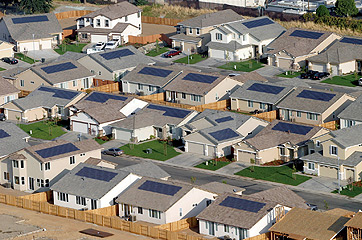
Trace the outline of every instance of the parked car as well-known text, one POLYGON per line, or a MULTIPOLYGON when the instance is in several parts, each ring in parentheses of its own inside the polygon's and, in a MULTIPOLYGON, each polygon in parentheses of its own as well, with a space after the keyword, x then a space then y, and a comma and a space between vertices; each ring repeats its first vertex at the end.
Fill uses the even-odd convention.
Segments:
POLYGON ((176 56, 182 53, 180 52, 182 51, 173 50, 170 51, 165 53, 163 56, 167 58, 173 58, 171 57, 176 56))
POLYGON ((107 43, 105 47, 106 50, 110 50, 115 49, 118 45, 118 41, 111 41, 107 42, 107 43))
POLYGON ((14 58, 5 57, 1 59, 3 60, 2 61, 7 63, 10 64, 17 64, 18 62, 18 60, 14 58))
POLYGON ((312 75, 311 79, 314 80, 319 80, 330 75, 329 73, 325 72, 319 72, 315 73, 314 75, 312 75))
POLYGON ((105 51, 100 49, 94 48, 88 48, 87 50, 87 54, 90 54, 105 51))
POLYGON ((6 117, 4 113, 0 113, 0 121, 5 121, 6 119, 6 117))
POLYGON ((102 153, 105 154, 109 155, 118 156, 122 155, 124 152, 124 151, 118 148, 112 148, 104 150, 103 149, 102 153))
POLYGON ((103 50, 104 49, 106 44, 103 42, 98 42, 95 46, 94 48, 96 49, 103 50))
POLYGON ((319 210, 318 209, 318 206, 314 204, 307 203, 307 207, 308 206, 310 210, 315 211, 319 210))
POLYGON ((362 86, 362 78, 360 78, 358 82, 359 86, 362 86))
POLYGON ((315 74, 319 72, 317 71, 309 70, 306 72, 301 74, 300 76, 302 79, 306 79, 310 78, 315 74))

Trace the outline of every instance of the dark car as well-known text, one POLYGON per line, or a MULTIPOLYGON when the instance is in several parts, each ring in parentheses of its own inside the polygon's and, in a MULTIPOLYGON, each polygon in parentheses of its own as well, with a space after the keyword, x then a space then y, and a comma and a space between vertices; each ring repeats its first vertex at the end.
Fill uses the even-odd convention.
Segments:
POLYGON ((116 156, 119 156, 123 154, 124 152, 124 151, 118 148, 112 148, 104 150, 103 149, 102 153, 105 154, 116 156))
POLYGON ((164 57, 169 58, 173 58, 171 57, 176 56, 182 53, 180 52, 182 51, 172 50, 168 52, 163 55, 164 57))
POLYGON ((306 72, 301 74, 300 76, 302 79, 306 79, 310 78, 315 74, 319 72, 317 71, 309 70, 306 72))
POLYGON ((329 73, 325 72, 319 72, 315 73, 314 75, 312 75, 311 79, 314 80, 319 80, 330 75, 329 73))
POLYGON ((14 58, 5 57, 1 59, 3 60, 2 61, 7 63, 10 64, 17 64, 18 62, 18 60, 14 58))
POLYGON ((307 207, 308 206, 310 210, 315 211, 319 210, 318 209, 318 206, 314 204, 307 203, 307 207))
POLYGON ((5 121, 6 119, 6 117, 4 113, 0 113, 0 121, 5 121))

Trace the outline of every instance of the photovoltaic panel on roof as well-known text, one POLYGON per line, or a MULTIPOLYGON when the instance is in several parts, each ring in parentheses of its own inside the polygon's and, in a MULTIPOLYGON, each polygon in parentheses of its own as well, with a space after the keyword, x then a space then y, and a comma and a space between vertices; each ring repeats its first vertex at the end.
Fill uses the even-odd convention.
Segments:
POLYGON ((162 183, 157 182, 148 180, 146 180, 142 185, 138 187, 138 189, 156 193, 164 194, 165 195, 174 196, 181 188, 181 187, 173 185, 162 183))
POLYGON ((214 81, 219 78, 215 76, 203 75, 205 74, 188 73, 184 78, 183 76, 183 80, 185 80, 204 83, 210 84, 214 82, 214 81))
POLYGON ((290 35, 291 36, 303 38, 315 39, 319 39, 323 34, 323 33, 308 31, 302 30, 297 30, 293 31, 290 35))
POLYGON ((117 173, 112 172, 104 170, 96 169, 88 167, 84 167, 78 171, 75 175, 82 177, 84 177, 102 181, 108 182, 114 178, 117 174, 117 173))
POLYGON ((262 92, 277 95, 275 94, 279 94, 283 89, 284 91, 285 87, 275 86, 264 84, 258 83, 254 83, 248 88, 246 89, 249 90, 258 92, 262 92))
POLYGON ((0 130, 0 139, 3 138, 11 136, 5 131, 6 130, 1 129, 0 130))
POLYGON ((166 77, 172 73, 172 71, 170 70, 161 69, 152 67, 144 67, 137 73, 142 74, 154 76, 161 77, 166 77))
POLYGON ((300 125, 296 124, 281 122, 279 122, 271 129, 274 130, 285 132, 288 132, 296 134, 305 135, 310 132, 313 128, 314 127, 300 125))
POLYGON ((250 212, 257 213, 267 204, 255 201, 233 197, 228 196, 218 205, 228 207, 245 211, 250 212))
POLYGON ((166 116, 180 118, 185 118, 191 111, 179 109, 174 109, 176 108, 162 106, 150 104, 147 108, 162 111, 164 111, 165 112, 161 115, 166 116))
POLYGON ((65 99, 71 100, 72 99, 79 94, 76 92, 69 91, 62 89, 54 89, 46 87, 41 87, 37 90, 40 91, 55 93, 53 95, 53 97, 65 99))
POLYGON ((134 53, 128 49, 120 49, 122 50, 118 50, 110 52, 100 54, 103 58, 107 60, 111 60, 117 58, 125 57, 127 56, 134 55, 134 53))
POLYGON ((103 93, 97 92, 93 92, 93 93, 86 97, 85 100, 96 102, 103 103, 109 100, 110 99, 116 100, 123 101, 127 100, 127 97, 114 95, 103 93))
POLYGON ((362 45, 362 39, 352 38, 348 37, 345 37, 341 40, 339 41, 342 43, 346 43, 353 44, 362 45))
POLYGON ((228 117, 224 117, 216 119, 214 120, 218 123, 220 123, 229 121, 234 120, 231 116, 226 116, 228 117))
POLYGON ((42 67, 41 69, 48 74, 52 74, 55 73, 69 70, 77 68, 74 64, 70 62, 65 62, 67 63, 63 63, 49 66, 45 67, 42 67))
POLYGON ((325 101, 327 102, 331 100, 336 94, 321 92, 309 90, 304 90, 298 94, 297 97, 302 98, 317 100, 321 101, 325 101))
POLYGON ((16 18, 13 18, 12 21, 14 24, 32 23, 35 22, 42 22, 49 21, 48 17, 44 15, 42 16, 32 16, 16 18))
POLYGON ((47 158, 63 154, 79 150, 76 146, 71 143, 67 143, 65 144, 64 144, 48 148, 35 151, 38 154, 43 158, 47 158))
POLYGON ((239 135, 239 134, 232 130, 233 129, 227 128, 225 129, 209 133, 212 137, 219 141, 222 141, 228 139, 229 139, 240 136, 239 135))
POLYGON ((243 23, 244 26, 250 29, 252 28, 268 25, 273 24, 274 22, 268 18, 262 18, 264 19, 259 19, 252 21, 250 21, 243 23))

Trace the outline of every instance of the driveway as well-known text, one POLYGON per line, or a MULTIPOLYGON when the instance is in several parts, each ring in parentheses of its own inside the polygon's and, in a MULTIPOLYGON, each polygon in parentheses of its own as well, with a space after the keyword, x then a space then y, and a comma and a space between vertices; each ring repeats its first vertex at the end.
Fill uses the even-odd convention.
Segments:
POLYGON ((59 139, 71 142, 74 142, 79 141, 79 136, 80 138, 80 140, 85 140, 94 138, 94 137, 88 134, 81 133, 77 132, 70 131, 53 140, 59 140, 59 139))
POLYGON ((122 140, 116 139, 109 141, 101 145, 105 149, 114 148, 118 148, 130 142, 122 140))
POLYGON ((274 66, 266 65, 265 66, 254 71, 256 72, 263 76, 271 77, 275 77, 274 76, 279 74, 283 72, 286 72, 282 69, 274 66))
POLYGON ((41 60, 41 58, 45 58, 46 61, 53 60, 61 56, 52 49, 45 49, 43 50, 38 50, 28 51, 27 55, 32 58, 37 60, 41 60))
MULTIPOLYGON (((325 192, 329 193, 337 189, 338 189, 338 180, 324 177, 311 177, 313 178, 299 185, 298 186, 298 187, 315 191, 321 192, 325 192)), ((341 186, 343 186, 347 185, 347 182, 345 181, 341 181, 341 186)))
POLYGON ((233 175, 238 172, 250 166, 252 164, 241 162, 233 162, 215 171, 217 172, 226 174, 233 175))
POLYGON ((30 64, 25 62, 18 59, 18 64, 14 64, 14 65, 6 63, 2 61, 0 61, 0 67, 5 69, 7 70, 17 68, 28 68, 32 65, 30 64))
POLYGON ((171 163, 183 166, 192 167, 201 163, 207 160, 210 160, 211 158, 200 154, 192 153, 183 153, 164 162, 171 163))

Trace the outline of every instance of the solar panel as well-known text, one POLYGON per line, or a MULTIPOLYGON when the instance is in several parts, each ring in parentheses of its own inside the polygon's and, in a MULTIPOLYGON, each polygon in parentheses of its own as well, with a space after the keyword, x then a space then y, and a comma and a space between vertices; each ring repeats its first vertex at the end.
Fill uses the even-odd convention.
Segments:
POLYGON ((227 198, 222 201, 219 205, 222 206, 228 207, 245 211, 250 212, 256 213, 260 211, 266 204, 264 203, 239 198, 233 197, 228 196, 227 198))
POLYGON ((13 24, 21 24, 25 23, 42 22, 49 21, 48 17, 44 15, 42 16, 30 16, 26 17, 14 18, 12 20, 13 24))
POLYGON ((109 99, 120 100, 118 101, 123 101, 127 100, 127 97, 122 96, 118 96, 104 93, 97 92, 93 92, 93 93, 88 96, 87 96, 85 100, 96 102, 103 103, 109 100, 109 99))
POLYGON ((229 116, 225 117, 216 119, 214 120, 218 123, 221 123, 229 121, 234 120, 231 116, 229 116))
POLYGON ((54 93, 52 97, 60 98, 65 99, 71 100, 72 99, 79 94, 76 92, 69 91, 61 89, 54 89, 45 87, 41 87, 37 90, 40 91, 49 92, 54 93))
POLYGON ((99 55, 102 56, 104 59, 109 60, 113 60, 111 59, 119 58, 127 56, 134 55, 134 53, 128 49, 120 49, 122 50, 118 50, 114 51, 101 54, 99 55))
POLYGON ((255 21, 250 21, 243 23, 244 26, 250 29, 252 28, 268 25, 273 24, 274 22, 268 18, 262 18, 264 19, 253 20, 255 21))
POLYGON ((163 183, 156 182, 148 180, 146 180, 142 185, 138 187, 138 189, 156 193, 164 194, 165 195, 174 196, 182 187, 177 186, 163 183))
POLYGON ((35 151, 38 154, 43 158, 47 158, 63 154, 79 150, 79 148, 78 148, 71 143, 68 143, 64 144, 48 148, 35 151))
POLYGON ((319 39, 323 34, 323 33, 308 31, 302 30, 297 30, 293 31, 290 35, 291 36, 304 38, 315 39, 319 39))
POLYGON ((11 136, 4 130, 0 129, 0 139, 3 138, 11 136))
POLYGON ((111 180, 118 174, 116 173, 104 170, 96 169, 88 167, 84 167, 78 171, 75 175, 82 177, 90 178, 92 179, 109 182, 111 180))
POLYGON ((303 90, 302 92, 297 95, 297 97, 316 100, 322 101, 326 101, 327 102, 331 100, 336 94, 320 92, 309 90, 303 90))
POLYGON ((169 107, 162 106, 150 104, 147 108, 162 111, 164 111, 165 112, 161 115, 166 116, 180 118, 184 118, 191 112, 187 110, 177 109, 169 107))
POLYGON ((362 39, 358 39, 354 38, 345 37, 339 42, 343 43, 347 43, 352 44, 362 45, 362 39))
POLYGON ((209 133, 212 137, 219 141, 220 141, 233 138, 239 136, 239 134, 232 130, 233 129, 227 128, 225 129, 209 133))
POLYGON ((63 63, 55 65, 48 66, 46 67, 42 67, 41 69, 48 74, 51 74, 59 72, 74 69, 78 67, 74 65, 74 64, 70 62, 65 62, 67 63, 63 63))
POLYGON ((188 73, 184 78, 183 76, 183 80, 187 80, 197 82, 205 83, 210 84, 214 82, 219 77, 206 75, 193 73, 188 73))
POLYGON ((277 95, 275 94, 279 94, 283 89, 284 91, 285 87, 274 86, 265 84, 258 83, 254 83, 248 88, 246 89, 249 90, 258 92, 262 92, 277 95))
POLYGON ((172 71, 170 70, 161 69, 157 68, 149 67, 145 67, 138 72, 140 74, 155 76, 160 77, 166 77, 172 73, 172 71))
POLYGON ((275 125, 272 129, 273 130, 281 131, 284 132, 288 132, 301 135, 305 135, 310 132, 313 128, 314 127, 300 125, 296 124, 287 123, 283 122, 279 122, 279 123, 275 125))

